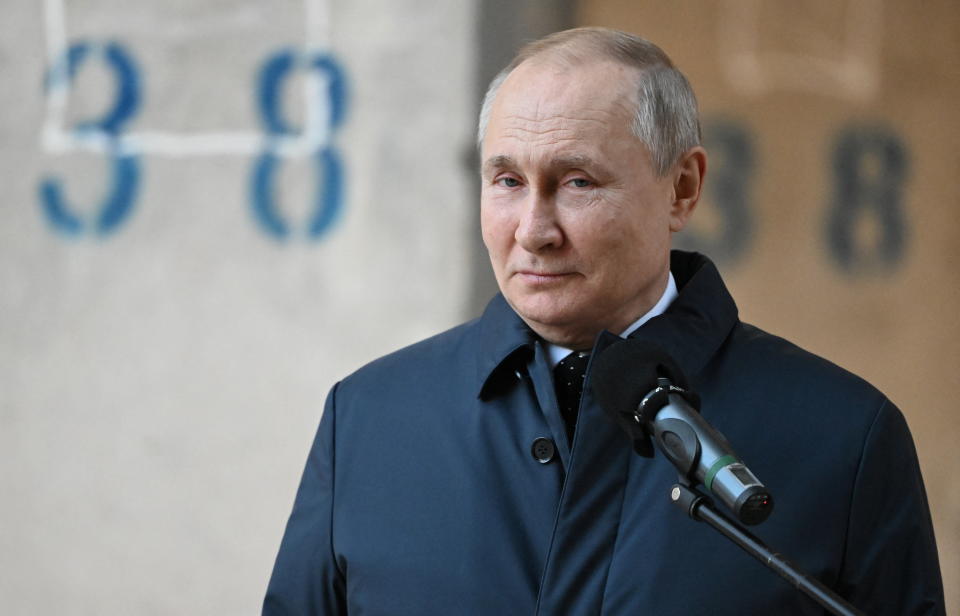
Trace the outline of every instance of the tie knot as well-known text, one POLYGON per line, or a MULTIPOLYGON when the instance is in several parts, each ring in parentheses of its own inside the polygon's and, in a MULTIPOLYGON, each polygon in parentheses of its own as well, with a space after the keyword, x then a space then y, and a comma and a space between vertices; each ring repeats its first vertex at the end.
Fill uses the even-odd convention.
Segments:
POLYGON ((568 436, 571 440, 576 422, 583 389, 586 370, 589 360, 589 353, 573 351, 561 360, 554 369, 554 383, 559 409, 566 425, 568 436))

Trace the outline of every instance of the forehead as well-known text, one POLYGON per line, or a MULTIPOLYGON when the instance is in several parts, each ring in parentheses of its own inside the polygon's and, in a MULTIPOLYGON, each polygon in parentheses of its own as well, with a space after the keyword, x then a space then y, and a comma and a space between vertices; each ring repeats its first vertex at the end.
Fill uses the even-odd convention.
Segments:
POLYGON ((568 67, 554 62, 534 62, 528 61, 516 68, 501 85, 492 108, 483 145, 484 158, 499 155, 497 150, 507 147, 528 147, 558 149, 604 149, 610 142, 631 136, 639 70, 609 61, 597 61, 568 67))

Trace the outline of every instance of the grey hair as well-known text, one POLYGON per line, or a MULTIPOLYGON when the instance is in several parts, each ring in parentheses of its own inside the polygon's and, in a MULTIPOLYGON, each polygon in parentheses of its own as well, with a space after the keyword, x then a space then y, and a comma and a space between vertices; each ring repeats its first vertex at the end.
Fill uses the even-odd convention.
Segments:
POLYGON ((478 148, 482 145, 494 101, 500 87, 514 69, 529 59, 545 57, 570 65, 581 64, 590 60, 607 59, 639 70, 637 106, 631 130, 650 151, 656 173, 661 177, 667 174, 685 151, 701 143, 701 134, 697 102, 689 82, 660 48, 645 39, 620 31, 603 28, 578 28, 555 33, 524 46, 508 66, 494 77, 485 94, 479 116, 477 139, 478 148))

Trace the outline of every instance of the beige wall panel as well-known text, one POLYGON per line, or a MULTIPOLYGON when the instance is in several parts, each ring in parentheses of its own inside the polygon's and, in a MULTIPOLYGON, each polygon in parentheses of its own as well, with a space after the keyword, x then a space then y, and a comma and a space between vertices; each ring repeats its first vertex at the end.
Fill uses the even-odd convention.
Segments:
POLYGON ((960 200, 959 120, 955 110, 960 96, 960 5, 951 2, 899 3, 878 0, 789 2, 715 1, 673 3, 606 0, 582 0, 577 23, 617 27, 645 36, 664 47, 693 83, 702 105, 709 151, 708 191, 691 232, 711 240, 723 270, 745 320, 781 335, 865 377, 892 398, 906 414, 918 448, 936 529, 948 605, 953 614, 960 608, 960 458, 955 451, 960 429, 957 401, 960 397, 960 317, 960 218, 955 211, 960 200), (845 268, 835 255, 830 233, 840 235, 839 245, 854 248, 853 267, 845 268), (859 135, 861 150, 841 156, 839 141, 843 135, 859 135), (733 137, 719 138, 714 128, 721 120, 747 143, 736 151, 733 137), (839 207, 864 213, 847 226, 832 217, 839 207), (882 143, 896 160, 872 154, 871 143, 882 143), (738 164, 736 154, 750 153, 753 165, 738 164), (730 228, 731 208, 746 211, 730 228), (871 268, 867 262, 878 254, 889 259, 871 268), (729 181, 735 189, 718 190, 729 181), (893 212, 893 221, 880 213, 893 212))

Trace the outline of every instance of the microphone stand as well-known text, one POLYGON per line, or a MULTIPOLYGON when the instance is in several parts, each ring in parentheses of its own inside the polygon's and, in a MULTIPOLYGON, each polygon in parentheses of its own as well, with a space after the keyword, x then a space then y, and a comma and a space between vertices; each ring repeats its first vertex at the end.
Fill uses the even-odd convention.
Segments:
POLYGON ((814 600, 831 613, 838 616, 863 616, 863 614, 841 598, 819 581, 806 575, 784 557, 768 548, 765 544, 738 524, 718 511, 707 497, 688 484, 682 477, 679 483, 672 487, 670 495, 671 501, 695 520, 705 522, 789 582, 796 588, 814 600))

